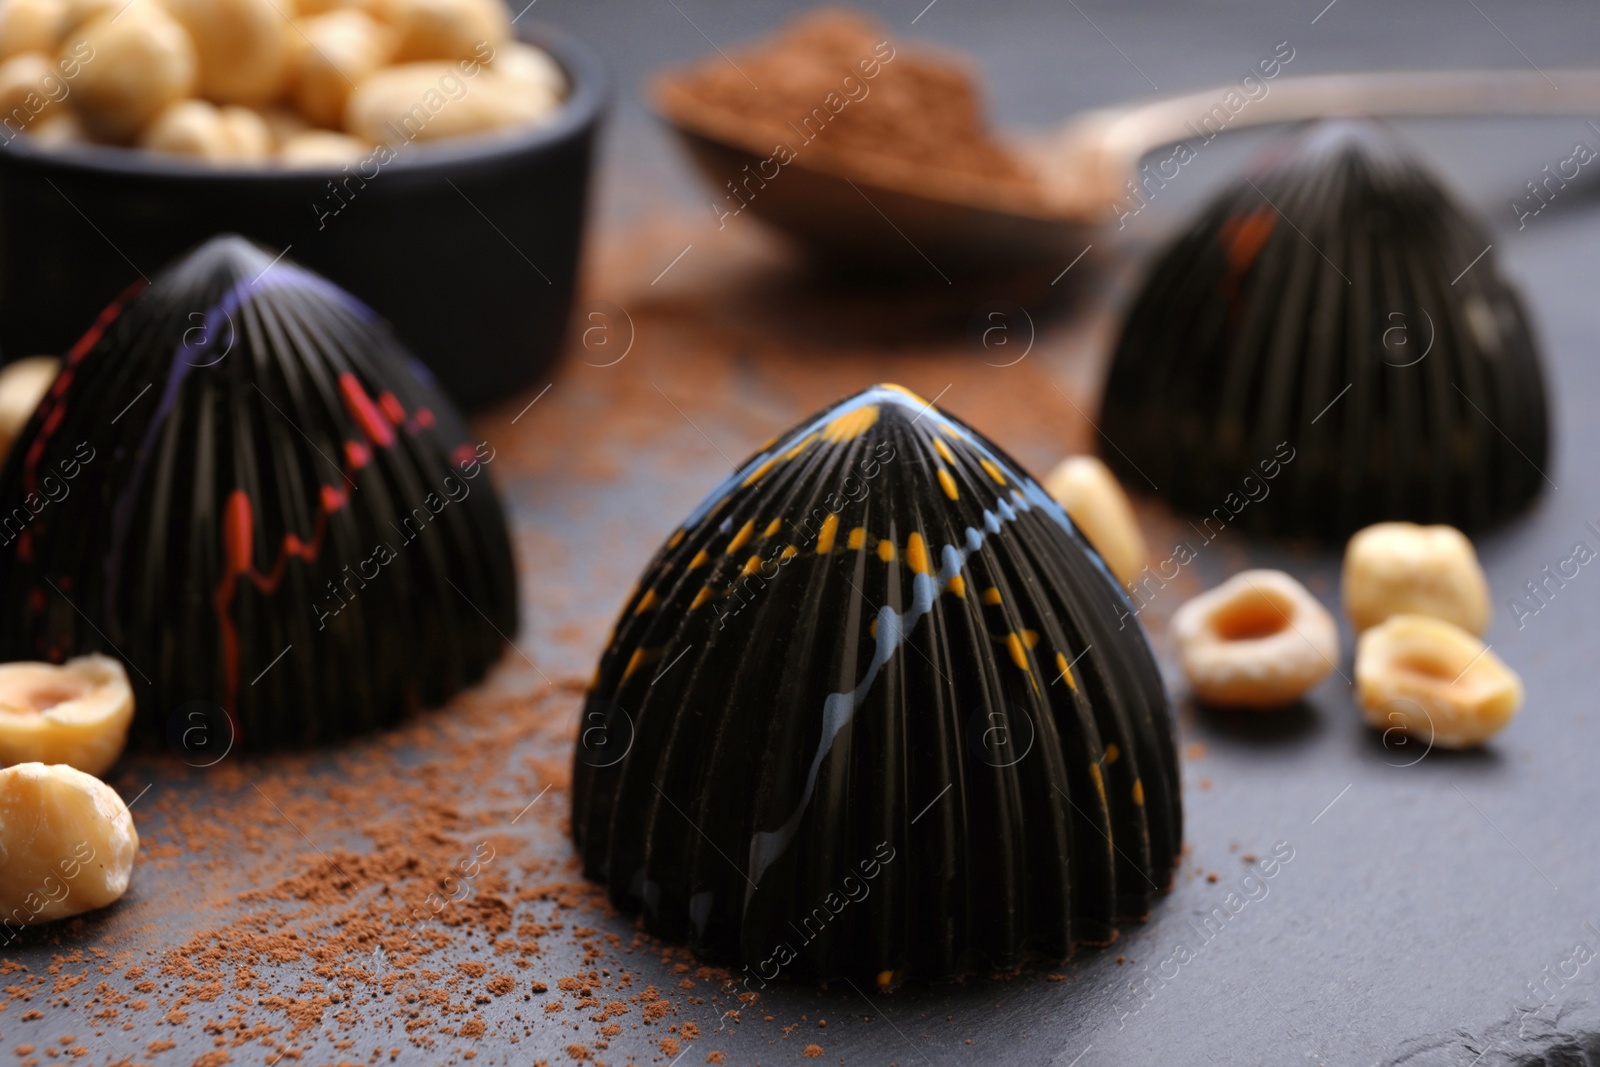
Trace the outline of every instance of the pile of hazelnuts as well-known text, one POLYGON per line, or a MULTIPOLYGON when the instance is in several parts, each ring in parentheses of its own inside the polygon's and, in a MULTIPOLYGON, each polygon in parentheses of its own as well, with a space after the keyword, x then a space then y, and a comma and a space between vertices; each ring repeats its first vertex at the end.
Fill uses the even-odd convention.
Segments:
POLYGON ((48 147, 91 142, 179 154, 226 165, 338 166, 362 161, 382 145, 393 151, 413 142, 500 131, 548 121, 567 93, 565 76, 546 52, 511 39, 511 18, 500 0, 0 0, 0 144, 26 134, 31 144, 48 147))

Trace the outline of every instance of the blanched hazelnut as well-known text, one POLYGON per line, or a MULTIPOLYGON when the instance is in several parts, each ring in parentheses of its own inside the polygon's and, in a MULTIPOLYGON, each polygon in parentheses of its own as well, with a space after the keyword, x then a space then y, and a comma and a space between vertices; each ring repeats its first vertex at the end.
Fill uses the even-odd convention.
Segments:
POLYGON ((542 49, 514 40, 509 40, 497 47, 495 56, 488 69, 509 83, 520 86, 541 99, 548 100, 552 108, 560 103, 567 95, 567 82, 565 73, 552 57, 542 49))
POLYGON ((393 58, 396 45, 396 32, 359 10, 344 9, 302 20, 298 23, 303 39, 297 54, 293 85, 293 97, 298 108, 311 123, 326 127, 339 127, 343 122, 347 103, 355 87, 393 58))
POLYGON ((258 113, 269 133, 271 146, 275 151, 290 139, 308 129, 307 121, 295 111, 285 107, 271 107, 258 110, 258 113))
POLYGON ((217 103, 255 104, 268 102, 281 94, 288 70, 291 30, 287 18, 271 0, 161 0, 173 17, 189 32, 198 61, 198 94, 217 103))
POLYGON ((265 121, 259 113, 249 108, 238 106, 226 106, 219 109, 224 136, 229 146, 229 159, 238 162, 258 162, 267 159, 273 152, 273 136, 265 121))
POLYGON ((118 17, 105 15, 94 17, 69 39, 61 54, 63 63, 71 58, 80 67, 69 99, 90 131, 97 139, 118 143, 129 143, 164 106, 191 95, 196 82, 197 60, 186 30, 154 4, 136 3, 118 17), (93 58, 85 62, 76 58, 76 47, 81 43, 91 49, 93 58))
POLYGON ((1197 698, 1208 704, 1230 707, 1270 708, 1291 704, 1332 672, 1339 655, 1338 629, 1332 615, 1296 580, 1280 570, 1248 570, 1183 604, 1175 614, 1170 625, 1177 642, 1181 665, 1197 698))
POLYGON ((346 129, 354 136, 372 142, 399 146, 413 140, 426 141, 503 129, 532 122, 541 116, 541 103, 483 69, 473 78, 464 77, 453 62, 421 62, 388 67, 373 74, 352 93, 346 109, 346 129))
POLYGON ((1381 729, 1399 728, 1411 736, 1449 749, 1478 746, 1505 726, 1520 708, 1524 693, 1519 677, 1474 635, 1444 620, 1419 615, 1396 615, 1363 633, 1358 640, 1354 677, 1368 724, 1381 729))
POLYGON ((67 10, 62 0, 5 0, 0 5, 0 59, 26 52, 54 54, 66 29, 67 10))
POLYGON ((0 928, 7 942, 22 928, 106 907, 121 897, 128 888, 139 842, 130 811, 117 793, 103 782, 74 768, 30 762, 0 770, 0 928))
POLYGON ((174 102, 157 114, 140 135, 138 146, 147 150, 190 156, 219 161, 227 159, 232 143, 223 129, 221 113, 214 105, 204 100, 186 99, 174 102))
POLYGON ((48 356, 35 356, 16 360, 0 368, 0 461, 5 457, 59 372, 61 360, 48 356))
POLYGON ((447 60, 476 59, 482 62, 490 59, 499 45, 510 37, 511 30, 509 10, 500 0, 371 0, 370 9, 375 16, 396 30, 399 36, 397 60, 403 62, 437 59, 447 60))
POLYGON ((58 665, 36 662, 0 663, 0 763, 38 762, 69 765, 90 774, 101 774, 114 764, 124 748, 134 709, 133 691, 120 661, 93 653, 58 665))
POLYGON ((1115 477, 1101 461, 1091 456, 1071 456, 1061 461, 1044 480, 1044 488, 1064 509, 1086 538, 1101 555, 1118 581, 1126 585, 1142 571, 1148 561, 1148 550, 1129 500, 1115 477))
POLYGON ((33 144, 46 148, 57 148, 65 145, 85 143, 88 137, 80 119, 70 108, 52 108, 27 131, 33 144))
POLYGON ((59 110, 58 104, 68 91, 53 62, 42 54, 30 52, 13 56, 0 63, 0 128, 5 139, 19 132, 31 132, 40 121, 59 110))
POLYGON ((288 167, 337 167, 360 162, 372 153, 373 148, 347 135, 328 130, 307 130, 290 138, 279 149, 279 158, 288 167))
POLYGON ((1357 630, 1365 630, 1396 614, 1419 614, 1443 619, 1477 635, 1486 630, 1491 613, 1487 580, 1470 541, 1456 528, 1445 525, 1424 526, 1407 522, 1386 522, 1367 527, 1351 537, 1345 553, 1342 583, 1346 611, 1357 630))

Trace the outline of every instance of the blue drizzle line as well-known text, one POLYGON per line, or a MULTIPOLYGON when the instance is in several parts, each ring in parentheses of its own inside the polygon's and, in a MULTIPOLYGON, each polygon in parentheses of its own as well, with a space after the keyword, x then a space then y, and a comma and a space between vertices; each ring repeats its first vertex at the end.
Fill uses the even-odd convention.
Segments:
MULTIPOLYGON (((749 862, 751 883, 758 883, 769 866, 785 853, 814 792, 821 765, 831 750, 834 739, 852 719, 877 677, 897 649, 909 638, 922 618, 931 611, 938 592, 962 571, 968 558, 979 550, 988 537, 1001 532, 1003 522, 1015 521, 1021 512, 1031 511, 1035 504, 1031 493, 1017 495, 1017 507, 1002 496, 993 511, 984 510, 984 531, 969 527, 965 531, 965 546, 944 545, 941 550, 941 567, 936 577, 917 573, 912 580, 912 604, 903 614, 886 605, 878 610, 875 653, 863 678, 853 690, 831 694, 824 700, 822 735, 808 771, 805 787, 792 815, 777 830, 756 832, 751 839, 749 862)), ((753 886, 746 891, 746 905, 756 891, 753 886)))

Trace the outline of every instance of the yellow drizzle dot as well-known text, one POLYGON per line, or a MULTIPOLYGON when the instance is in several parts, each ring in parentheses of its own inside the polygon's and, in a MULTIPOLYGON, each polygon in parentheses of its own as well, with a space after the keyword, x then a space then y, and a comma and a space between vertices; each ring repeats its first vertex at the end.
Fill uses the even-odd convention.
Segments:
POLYGON ((784 548, 781 554, 781 558, 786 561, 795 557, 800 550, 794 545, 789 545, 784 548))
MULTIPOLYGON (((1056 663, 1063 679, 1064 679, 1071 690, 1076 691, 1077 687, 1074 676, 1071 671, 1069 662, 1063 653, 1057 651, 1056 658, 1056 663)), ((1108 746, 1108 754, 1115 751, 1115 746, 1108 746)))
POLYGON ((869 625, 869 634, 875 641, 877 633, 878 619, 875 617, 869 625))
POLYGON ((649 649, 639 648, 635 650, 624 672, 622 680, 624 682, 640 667, 659 658, 664 650, 664 648, 649 649))
POLYGON ((876 983, 879 988, 886 989, 892 984, 894 972, 891 970, 885 970, 878 973, 876 977, 876 983))
POLYGON ((1025 671, 1029 669, 1028 660, 1023 640, 1016 632, 1009 632, 1006 636, 1005 641, 1014 663, 1021 669, 1025 671))
POLYGON ((948 463, 954 465, 955 461, 952 453, 948 447, 940 438, 933 438, 933 446, 940 456, 948 463))
POLYGON ((998 484, 1003 486, 1007 484, 1006 480, 1003 474, 1000 470, 993 462, 986 458, 980 458, 980 465, 989 476, 998 484))
POLYGON ((1120 752, 1117 745, 1110 743, 1105 746, 1105 757, 1107 765, 1115 764, 1120 756, 1120 752))
POLYGON ((941 486, 947 497, 951 500, 959 499, 958 489, 952 475, 947 469, 940 467, 936 473, 941 486))
POLYGON ((653 589, 646 592, 640 599, 635 610, 635 614, 641 614, 655 607, 658 601, 657 592, 653 589))
POLYGON ((1132 788, 1132 795, 1135 803, 1142 806, 1145 802, 1144 793, 1141 780, 1136 779, 1132 788))
POLYGON ((875 424, 879 415, 878 405, 864 405, 836 417, 823 428, 822 435, 825 440, 836 443, 848 442, 858 438, 875 424))
POLYGON ((706 585, 697 593, 688 610, 694 610, 701 606, 712 598, 714 594, 712 587, 710 585, 706 585))
POLYGON ((747 543, 751 540, 754 534, 754 520, 749 520, 735 535, 727 547, 726 554, 733 555, 747 543))
POLYGON ((880 540, 877 545, 877 553, 882 561, 886 562, 892 562, 896 557, 896 546, 892 541, 886 540, 880 540))
POLYGON ((688 569, 695 569, 707 563, 710 557, 707 551, 702 548, 691 561, 688 569))
POLYGON ((906 562, 913 572, 919 574, 931 574, 931 569, 926 544, 919 532, 914 532, 909 535, 905 556, 906 562))
POLYGON ((750 486, 761 480, 779 461, 778 457, 771 457, 754 470, 743 482, 743 486, 750 486))
POLYGON ((824 520, 818 536, 816 550, 818 555, 828 554, 832 550, 838 526, 838 515, 830 513, 824 520))
POLYGON ((1091 763, 1089 766, 1089 772, 1101 802, 1102 808, 1106 808, 1106 796, 1104 783, 1101 769, 1097 763, 1091 763))
POLYGON ((1020 635, 1022 640, 1027 648, 1031 649, 1037 646, 1039 638, 1038 632, 1030 629, 1023 629, 1020 635))
POLYGON ((847 547, 851 550, 859 550, 865 545, 866 532, 864 527, 856 527, 849 532, 847 542, 847 547))
POLYGON ((897 392, 907 397, 924 406, 928 406, 928 402, 915 392, 903 386, 893 383, 879 383, 877 388, 889 390, 897 392))
POLYGON ((686 531, 680 528, 672 535, 667 544, 668 549, 675 548, 681 543, 685 536, 686 531))
POLYGON ((991 587, 982 594, 982 599, 983 603, 991 605, 998 605, 1002 603, 1000 592, 997 587, 991 587))
POLYGON ((751 575, 757 573, 761 565, 761 556, 752 554, 748 559, 741 572, 741 576, 751 575))
POLYGON ((771 537, 780 531, 782 524, 782 520, 775 518, 768 526, 763 533, 763 537, 771 537))
POLYGON ((962 575, 958 574, 951 578, 947 585, 947 589, 958 597, 965 598, 966 594, 966 585, 962 575))

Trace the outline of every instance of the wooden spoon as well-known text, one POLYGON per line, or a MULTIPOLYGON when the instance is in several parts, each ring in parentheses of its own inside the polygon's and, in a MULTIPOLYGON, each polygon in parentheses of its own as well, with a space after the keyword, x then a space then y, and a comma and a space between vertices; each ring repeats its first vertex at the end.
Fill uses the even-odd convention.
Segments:
POLYGON ((1224 130, 1332 116, 1591 115, 1600 112, 1600 70, 1499 70, 1316 75, 1268 82, 1269 93, 1230 115, 1221 102, 1240 91, 1232 85, 1176 97, 1085 112, 1018 153, 1035 165, 1042 188, 993 181, 854 150, 843 152, 808 145, 786 163, 774 155, 775 146, 795 142, 794 132, 757 123, 734 111, 714 106, 665 78, 654 85, 653 105, 683 140, 700 169, 724 197, 715 208, 722 226, 747 209, 834 262, 901 267, 924 261, 941 274, 1027 260, 1055 260, 1081 252, 1097 225, 1115 222, 1140 174, 1140 159, 1162 146, 1209 140, 1203 120, 1218 113, 1227 118, 1224 130))

